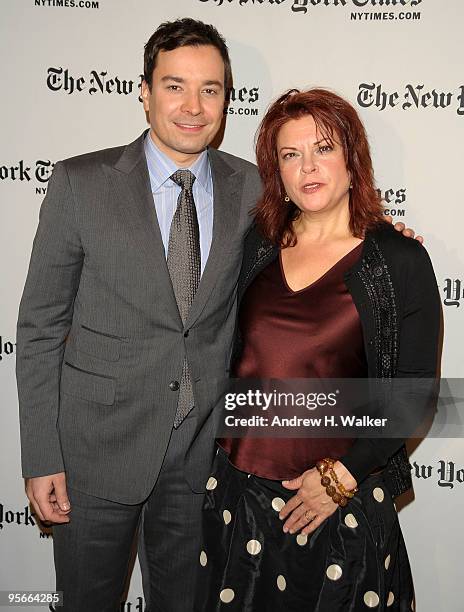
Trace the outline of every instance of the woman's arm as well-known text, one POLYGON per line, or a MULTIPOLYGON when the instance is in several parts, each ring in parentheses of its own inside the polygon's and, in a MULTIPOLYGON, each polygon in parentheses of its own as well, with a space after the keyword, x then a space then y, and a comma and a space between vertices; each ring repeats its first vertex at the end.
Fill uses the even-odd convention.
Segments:
MULTIPOLYGON (((441 305, 434 271, 426 249, 411 240, 404 257, 398 258, 397 274, 398 286, 394 290, 403 296, 401 314, 399 341, 399 356, 396 374, 396 378, 435 378, 437 374, 437 367, 441 314, 441 305)), ((376 468, 385 465, 390 457, 402 446, 405 440, 400 438, 381 439, 359 438, 340 460, 358 483, 368 476, 376 468)))

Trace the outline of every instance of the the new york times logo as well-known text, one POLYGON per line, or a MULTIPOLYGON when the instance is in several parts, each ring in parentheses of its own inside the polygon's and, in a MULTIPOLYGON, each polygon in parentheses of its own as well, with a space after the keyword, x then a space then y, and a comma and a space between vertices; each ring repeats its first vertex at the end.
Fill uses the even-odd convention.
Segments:
POLYGON ((412 464, 413 468, 413 474, 417 479, 426 480, 430 479, 434 473, 439 477, 436 483, 439 487, 453 489, 456 484, 464 484, 464 471, 463 467, 458 469, 453 461, 439 460, 437 466, 418 464, 415 460, 412 464))
POLYGON ((4 529, 7 526, 11 525, 30 526, 34 527, 37 523, 35 516, 31 511, 29 506, 24 507, 24 509, 20 511, 11 509, 6 507, 0 502, 0 531, 4 529))
POLYGON ((43 7, 75 8, 100 9, 99 0, 34 0, 34 6, 43 7))
POLYGON ((252 5, 278 6, 285 3, 294 12, 302 14, 307 14, 309 9, 317 7, 330 7, 361 8, 386 8, 413 7, 421 4, 422 0, 198 0, 203 3, 209 2, 217 6, 227 5, 233 3, 239 6, 252 5))
POLYGON ((0 363, 5 358, 13 356, 15 352, 16 348, 16 342, 6 340, 0 335, 0 363))
MULTIPOLYGON (((63 91, 70 94, 86 91, 91 95, 98 94, 110 94, 129 95, 138 90, 134 80, 120 78, 119 76, 109 76, 106 71, 91 70, 88 79, 83 76, 73 76, 68 69, 49 67, 46 83, 48 88, 54 92, 63 91)), ((138 86, 140 88, 141 79, 138 86)))
POLYGON ((394 217, 400 217, 405 216, 405 208, 401 207, 406 201, 406 188, 389 188, 384 190, 378 189, 377 191, 384 203, 384 214, 394 217), (397 205, 397 209, 393 207, 397 205))
MULTIPOLYGON (((139 596, 135 601, 129 601, 121 602, 119 612, 143 612, 145 608, 144 605, 144 601, 143 597, 139 596)), ((51 605, 49 607, 50 612, 59 612, 62 608, 51 605)))
POLYGON ((464 85, 462 85, 455 91, 441 91, 434 88, 426 88, 424 84, 406 84, 402 90, 396 91, 387 91, 381 84, 371 83, 361 83, 358 90, 357 101, 358 105, 363 108, 372 108, 376 110, 383 111, 386 109, 399 108, 406 111, 411 110, 436 109, 434 110, 446 109, 452 106, 454 107, 458 115, 464 115, 464 85))
POLYGON ((49 160, 37 160, 33 166, 28 166, 24 160, 20 160, 14 164, 5 164, 0 167, 0 179, 3 181, 11 181, 26 184, 34 179, 41 185, 35 187, 35 193, 39 195, 45 195, 47 189, 45 184, 48 182, 55 164, 49 160))
POLYGON ((252 87, 233 87, 229 89, 226 98, 226 106, 223 113, 227 115, 252 116, 258 116, 258 108, 253 106, 259 101, 259 87, 254 86, 252 87))
MULTIPOLYGON (((68 68, 58 67, 48 67, 46 85, 53 92, 63 92, 69 95, 85 92, 91 95, 121 95, 125 96, 137 94, 141 103, 140 95, 143 75, 139 75, 137 80, 124 78, 117 75, 111 75, 106 71, 91 70, 87 77, 73 74, 68 68)), ((256 104, 259 99, 259 86, 236 86, 228 90, 226 98, 227 105, 225 109, 225 114, 234 115, 257 115, 259 110, 250 106, 256 104)))
POLYGON ((50 160, 36 160, 33 171, 31 166, 27 166, 24 160, 19 160, 17 164, 11 165, 7 165, 7 164, 0 166, 0 179, 23 182, 29 182, 34 178, 40 183, 47 183, 51 175, 54 165, 50 160))
POLYGON ((461 301, 464 297, 464 288, 460 279, 445 278, 445 284, 443 288, 443 292, 445 296, 443 302, 445 306, 451 306, 458 307, 461 305, 461 301))

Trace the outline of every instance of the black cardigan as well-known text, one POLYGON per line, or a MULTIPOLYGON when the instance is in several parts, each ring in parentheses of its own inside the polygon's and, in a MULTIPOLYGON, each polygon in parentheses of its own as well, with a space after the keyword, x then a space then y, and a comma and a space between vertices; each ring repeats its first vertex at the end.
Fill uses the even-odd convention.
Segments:
MULTIPOLYGON (((430 259, 425 249, 418 241, 406 238, 389 224, 385 223, 375 230, 368 232, 365 238, 361 258, 345 275, 345 282, 360 316, 363 332, 369 377, 384 378, 398 377, 436 378, 441 306, 437 284, 430 259)), ((378 466, 386 466, 386 476, 392 496, 398 496, 412 486, 409 463, 403 439, 378 439, 358 438, 346 455, 340 459, 359 483, 378 466)), ((245 240, 243 261, 238 284, 238 301, 239 305, 246 289, 257 275, 278 256, 278 248, 263 237, 253 225, 245 240)), ((232 357, 233 362, 240 357, 241 350, 241 338, 237 327, 232 357)))

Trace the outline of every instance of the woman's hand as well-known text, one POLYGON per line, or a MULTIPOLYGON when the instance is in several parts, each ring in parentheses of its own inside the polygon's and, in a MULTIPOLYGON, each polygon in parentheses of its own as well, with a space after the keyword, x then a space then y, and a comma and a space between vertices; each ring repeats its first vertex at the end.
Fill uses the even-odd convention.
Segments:
MULTIPOLYGON (((288 501, 279 513, 280 520, 285 520, 283 530, 292 534, 301 530, 301 534, 309 534, 316 530, 321 524, 337 510, 338 506, 327 494, 325 488, 320 484, 321 476, 315 467, 304 472, 298 477, 292 480, 281 482, 284 487, 291 490, 297 490, 295 496, 288 501)), ((336 461, 333 467, 339 481, 347 489, 354 489, 357 485, 356 480, 340 461, 336 461)))

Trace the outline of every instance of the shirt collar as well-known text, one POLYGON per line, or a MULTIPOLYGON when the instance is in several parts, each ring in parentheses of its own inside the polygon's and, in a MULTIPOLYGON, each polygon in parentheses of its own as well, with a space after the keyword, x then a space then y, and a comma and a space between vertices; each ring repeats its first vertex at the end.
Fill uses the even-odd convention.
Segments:
MULTIPOLYGON (((156 146, 148 132, 144 141, 144 148, 147 161, 152 192, 158 191, 161 186, 169 180, 171 176, 178 168, 174 162, 156 146)), ((208 194, 211 194, 211 190, 212 186, 210 165, 207 150, 205 150, 199 156, 188 168, 181 169, 189 169, 194 175, 199 183, 208 194)))

